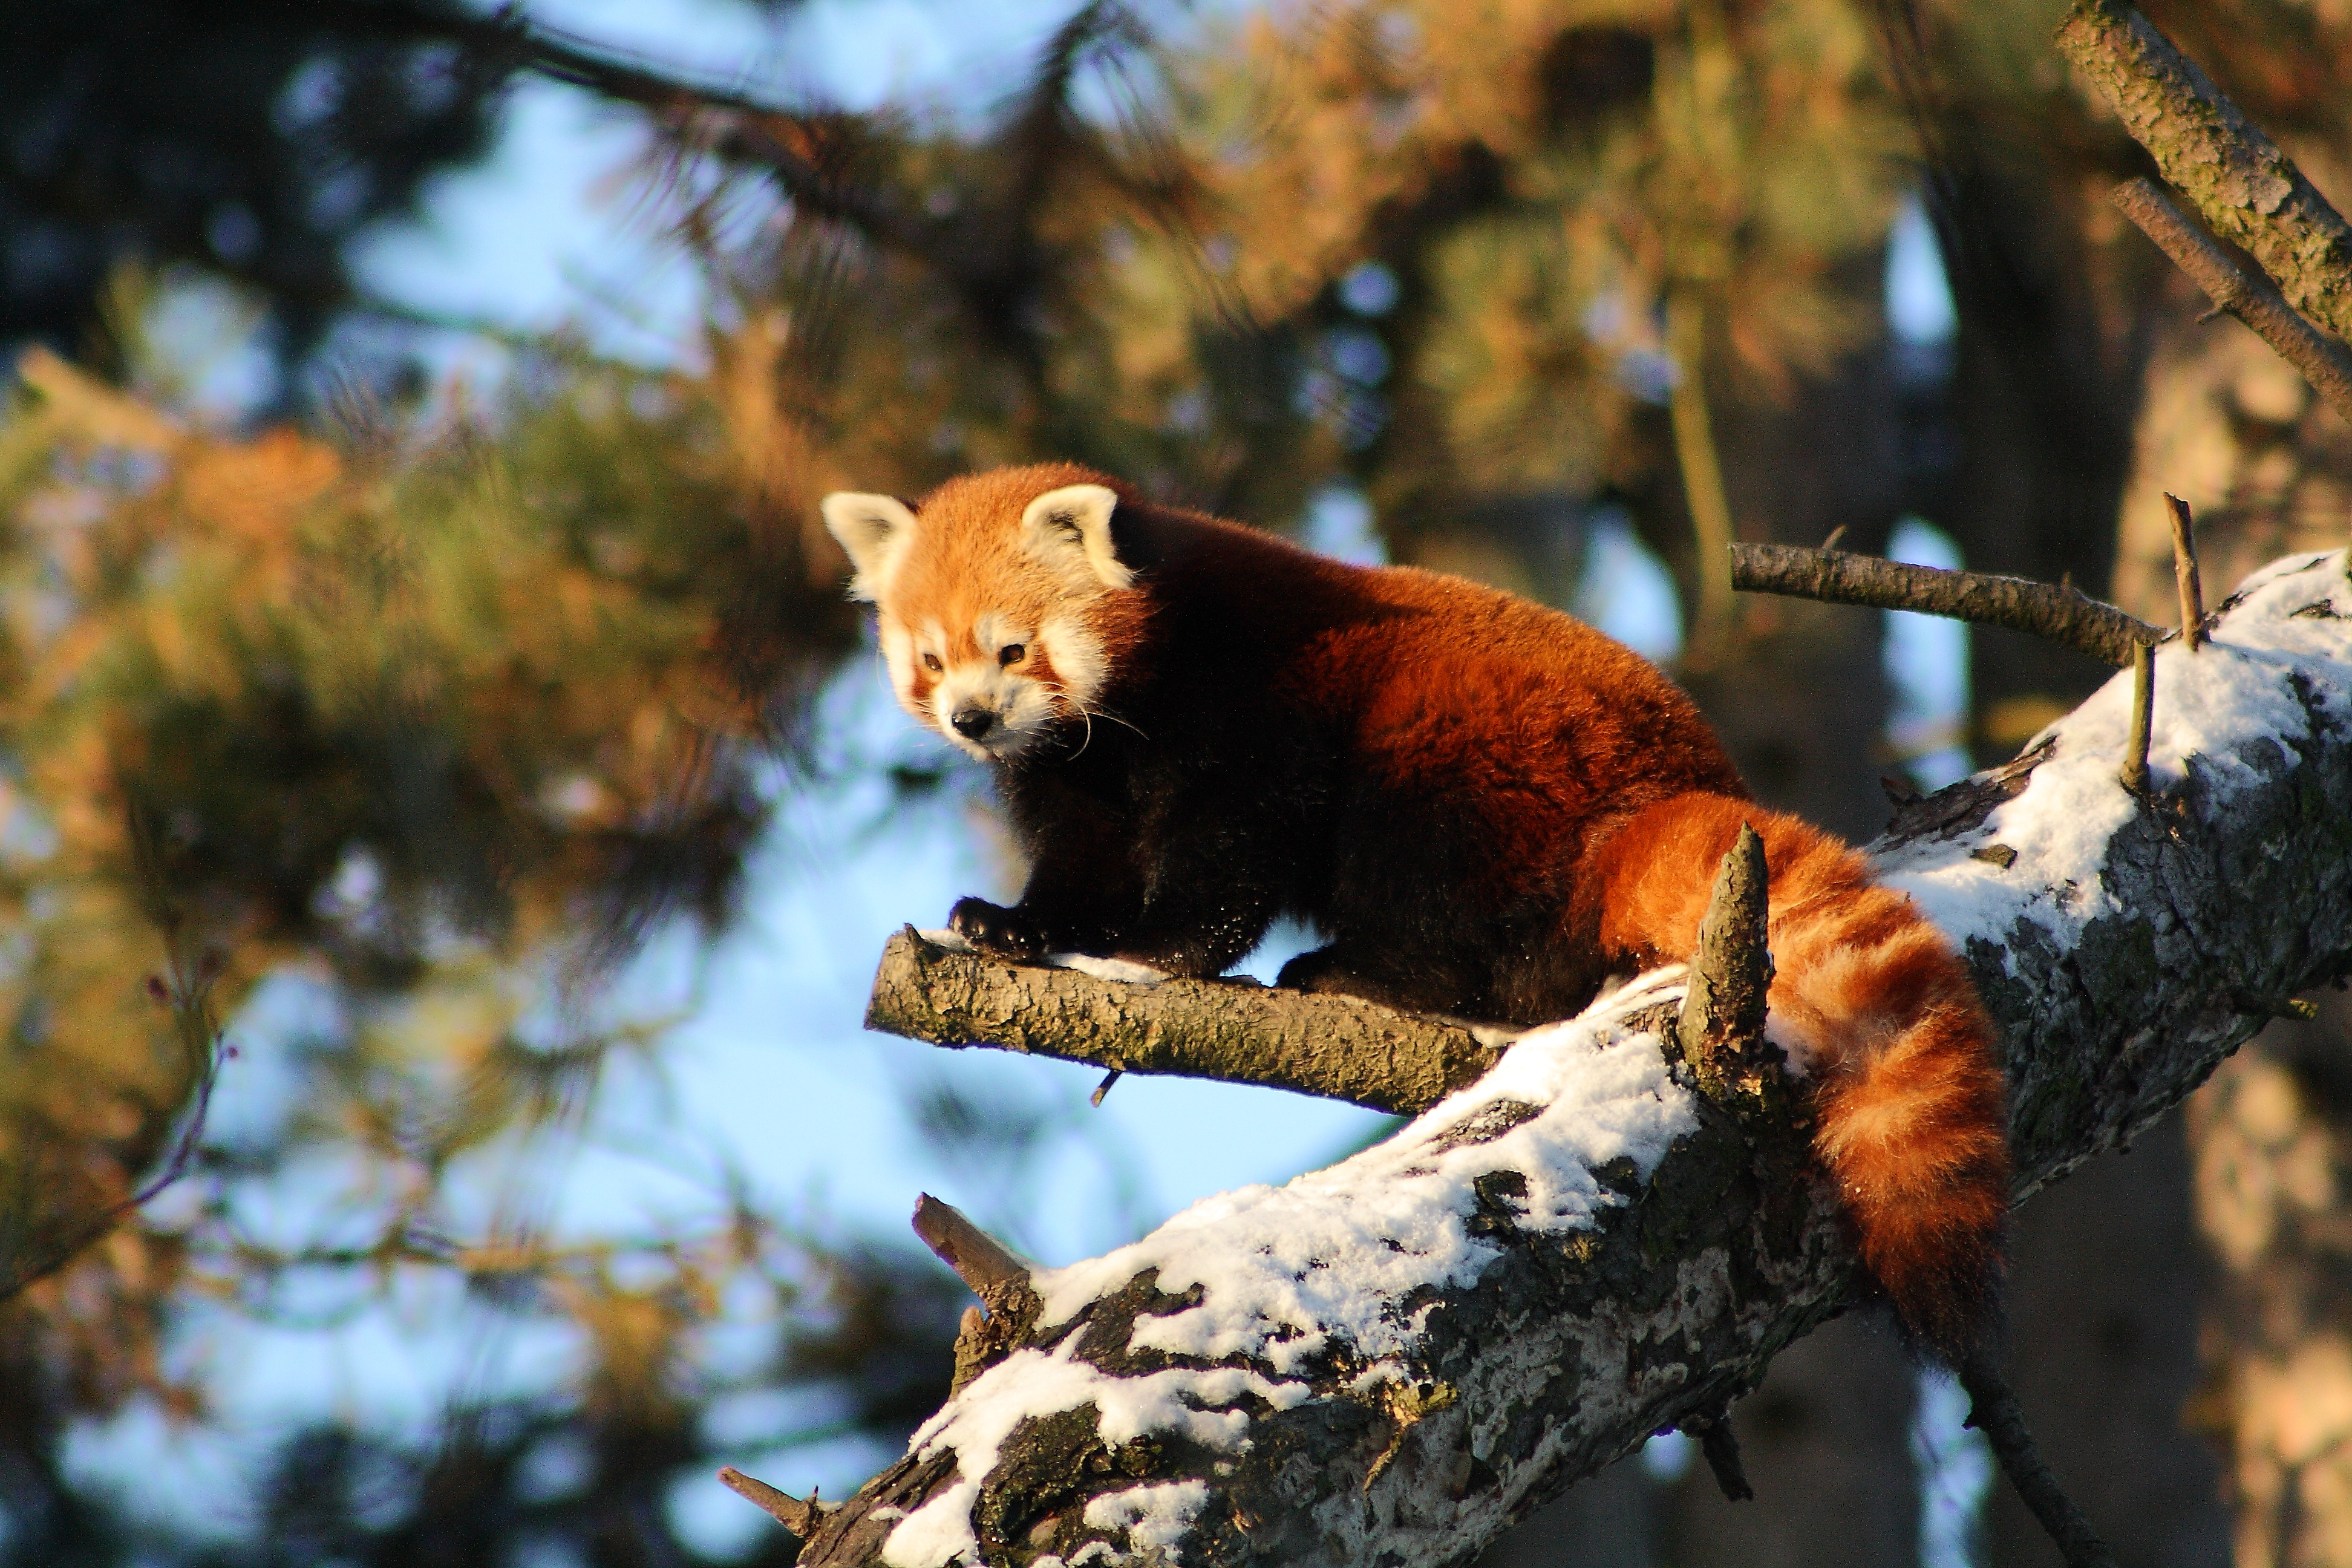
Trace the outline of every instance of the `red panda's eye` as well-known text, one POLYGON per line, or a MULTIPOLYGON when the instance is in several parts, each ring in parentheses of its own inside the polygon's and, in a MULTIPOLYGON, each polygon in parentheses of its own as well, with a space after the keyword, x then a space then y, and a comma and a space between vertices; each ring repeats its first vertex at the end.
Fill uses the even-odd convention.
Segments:
POLYGON ((1022 660, 1025 655, 1025 649, 1023 645, 1013 644, 1003 647, 1000 651, 1000 665, 1009 666, 1022 660))
POLYGON ((926 653, 923 657, 923 661, 927 668, 935 673, 941 671, 943 668, 940 660, 936 655, 926 653))

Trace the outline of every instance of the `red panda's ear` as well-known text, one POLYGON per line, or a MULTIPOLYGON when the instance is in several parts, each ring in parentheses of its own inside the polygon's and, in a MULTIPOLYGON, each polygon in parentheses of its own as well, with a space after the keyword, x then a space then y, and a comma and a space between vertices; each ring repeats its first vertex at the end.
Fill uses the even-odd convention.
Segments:
POLYGON ((902 502, 887 495, 837 492, 827 495, 820 505, 827 528, 851 558, 856 574, 848 588, 852 598, 876 600, 887 580, 891 566, 912 541, 916 525, 914 513, 902 502))
POLYGON ((1132 570, 1118 559, 1109 524, 1118 500, 1116 493, 1101 484, 1080 484, 1051 490, 1031 501, 1023 513, 1021 527, 1024 542, 1033 552, 1047 562, 1089 571, 1102 584, 1114 589, 1129 588, 1134 578, 1132 570))

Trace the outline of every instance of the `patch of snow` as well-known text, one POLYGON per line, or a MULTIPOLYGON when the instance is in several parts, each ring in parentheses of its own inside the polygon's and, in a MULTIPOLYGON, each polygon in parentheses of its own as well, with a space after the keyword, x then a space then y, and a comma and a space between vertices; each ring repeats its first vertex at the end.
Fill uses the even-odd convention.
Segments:
MULTIPOLYGON (((2006 948, 2021 919, 2040 924, 2058 945, 2071 945, 2088 921, 2117 909, 2101 877, 2109 842, 2140 808, 2118 778, 2129 731, 2133 676, 2125 669, 2033 742, 2054 741, 2053 754, 2035 768, 2024 792, 1994 808, 1979 828, 1950 839, 1910 843, 1877 855, 1881 880, 1914 897, 1926 915, 1963 950, 1977 936, 2006 948), (2016 852, 2006 868, 1974 853, 1995 843, 2016 852)), ((2282 747, 2306 735, 2309 719, 2294 680, 2300 674, 2331 718, 2352 719, 2352 591, 2342 552, 2291 556, 2251 574, 2203 647, 2193 651, 2177 639, 2156 650, 2148 764, 2152 786, 2163 790, 2181 784, 2192 755, 2213 792, 2213 809, 2262 776, 2248 758, 2267 739, 2282 747)))
POLYGON ((1046 954, 1045 963, 1051 966, 1070 969, 1105 981, 1144 984, 1150 984, 1167 978, 1165 973, 1151 966, 1123 959, 1100 957, 1073 952, 1046 954))
MULTIPOLYGON (((898 1568, 936 1568, 981 1556, 971 1514, 1003 1443, 1024 1421, 1093 1405, 1102 1441, 1116 1447, 1150 1432, 1170 1431, 1222 1452, 1245 1447, 1248 1413, 1232 1406, 1252 1394, 1276 1409, 1292 1408, 1312 1395, 1306 1384, 1278 1383, 1242 1368, 1171 1368, 1139 1376, 1114 1376, 1076 1358, 1076 1334, 1050 1352, 1022 1348, 976 1380, 914 1434, 909 1451, 920 1457, 952 1448, 959 1463, 957 1479, 897 1524, 883 1546, 883 1561, 898 1568)), ((1162 1526, 1171 1516, 1153 1515, 1162 1526)))
MULTIPOLYGON (((1631 1022, 1634 1013, 1682 996, 1683 971, 1676 966, 1637 980, 1571 1020, 1527 1032, 1486 1077, 1435 1106, 1386 1142, 1278 1188, 1260 1184, 1201 1201, 1146 1238, 1100 1258, 1035 1275, 1045 1326, 1060 1323, 1149 1268, 1171 1295, 1199 1287, 1198 1304, 1137 1321, 1132 1344, 1202 1360, 1247 1356, 1286 1376, 1339 1341, 1360 1362, 1401 1362, 1417 1344, 1427 1310, 1402 1314, 1397 1304, 1420 1287, 1466 1288, 1502 1250, 1467 1229, 1480 1177, 1507 1169, 1525 1176, 1519 1226, 1539 1232, 1588 1227, 1618 1199, 1594 1172, 1622 1158, 1646 1181, 1676 1137, 1696 1126, 1690 1098, 1670 1077, 1660 1035, 1631 1022)), ((893 1530, 883 1556, 899 1568, 944 1568, 960 1552, 977 1557, 970 1514, 1003 1441, 1024 1419, 1095 1405, 1105 1443, 1119 1444, 1149 1431, 1175 1431, 1227 1452, 1245 1449, 1250 1415, 1235 1404, 1253 1396, 1280 1410, 1312 1398, 1311 1385, 1231 1366, 1171 1367, 1141 1376, 1111 1376, 1076 1358, 1075 1333, 1050 1352, 1024 1348, 980 1376, 914 1436, 913 1453, 956 1452, 958 1479, 893 1530)), ((1139 1516, 1129 1537, 1174 1520, 1181 1499, 1170 1498, 1166 1511, 1139 1516)))
POLYGON ((1141 1487, 1093 1498, 1084 1510, 1084 1521, 1097 1528, 1124 1530, 1132 1551, 1142 1552, 1173 1546, 1207 1501, 1209 1489, 1206 1480, 1194 1479, 1181 1482, 1141 1487))

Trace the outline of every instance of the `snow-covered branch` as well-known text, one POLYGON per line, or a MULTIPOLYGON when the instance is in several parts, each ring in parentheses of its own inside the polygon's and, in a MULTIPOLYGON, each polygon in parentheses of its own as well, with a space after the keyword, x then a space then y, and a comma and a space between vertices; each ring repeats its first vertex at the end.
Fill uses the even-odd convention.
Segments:
MULTIPOLYGON (((1465 1562, 1528 1510, 1670 1425, 1702 1425, 1756 1383, 1776 1351, 1850 1303, 1857 1277, 1832 1198, 1790 1139, 1759 1135, 1695 1089, 1673 1046, 1680 972, 1649 975, 1570 1021, 1522 1036, 1481 1080, 1443 1100, 1387 1142, 1322 1173, 1207 1200, 1109 1257, 1033 1276, 1037 1306, 1003 1328, 1000 1355, 918 1433, 906 1458, 814 1527, 802 1563, 1323 1563, 1465 1562)), ((2024 1194, 2131 1136, 2189 1090, 2293 993, 2352 970, 2352 588, 2341 553, 2279 563, 2220 607, 2208 645, 2158 653, 2148 795, 2121 787, 2131 678, 2119 676, 2011 765, 1906 806, 1874 852, 1888 881, 1909 891, 1964 950, 2007 1041, 2014 1152, 2024 1194)))

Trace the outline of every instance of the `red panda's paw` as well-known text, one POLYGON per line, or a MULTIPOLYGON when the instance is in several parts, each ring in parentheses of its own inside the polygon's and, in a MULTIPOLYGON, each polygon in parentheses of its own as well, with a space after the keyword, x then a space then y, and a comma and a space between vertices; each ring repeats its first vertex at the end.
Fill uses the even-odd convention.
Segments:
POLYGON ((1319 993, 1346 992, 1349 976, 1347 967, 1330 947, 1298 953, 1286 961, 1278 973, 1276 984, 1278 987, 1319 993))
POLYGON ((1299 953, 1286 962, 1277 975, 1276 985, 1316 994, 1349 995, 1403 1009, 1418 1009, 1426 1004, 1398 984, 1395 977, 1357 962, 1335 945, 1299 953))
POLYGON ((1019 910, 1003 908, 975 897, 965 897, 952 906, 949 927, 976 948, 1008 958, 1026 961, 1043 957, 1048 944, 1043 928, 1019 910))

